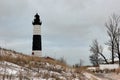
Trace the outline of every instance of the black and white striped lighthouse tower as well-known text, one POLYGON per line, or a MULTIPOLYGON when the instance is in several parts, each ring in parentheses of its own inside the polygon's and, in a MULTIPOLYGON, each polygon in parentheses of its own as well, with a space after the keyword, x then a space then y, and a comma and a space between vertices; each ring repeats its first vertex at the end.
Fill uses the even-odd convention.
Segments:
POLYGON ((39 57, 42 55, 42 48, 41 35, 41 25, 42 23, 38 14, 37 12, 36 15, 34 17, 34 21, 32 22, 33 26, 33 36, 32 49, 32 55, 36 56, 40 56, 39 57))

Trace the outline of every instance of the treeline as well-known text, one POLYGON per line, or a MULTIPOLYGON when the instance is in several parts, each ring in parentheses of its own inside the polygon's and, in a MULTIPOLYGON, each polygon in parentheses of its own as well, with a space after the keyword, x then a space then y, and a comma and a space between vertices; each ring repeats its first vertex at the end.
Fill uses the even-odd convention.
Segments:
POLYGON ((120 16, 116 14, 114 14, 110 16, 108 21, 105 23, 106 31, 108 35, 106 36, 108 36, 108 40, 106 40, 105 45, 109 46, 108 47, 109 52, 110 51, 111 58, 111 62, 107 60, 109 59, 105 56, 104 56, 102 44, 101 46, 98 41, 96 39, 94 40, 93 41, 91 45, 90 46, 90 52, 92 53, 89 57, 92 64, 95 66, 99 65, 100 63, 109 64, 109 63, 114 64, 115 62, 115 58, 118 58, 119 60, 119 66, 120 64, 120 16))

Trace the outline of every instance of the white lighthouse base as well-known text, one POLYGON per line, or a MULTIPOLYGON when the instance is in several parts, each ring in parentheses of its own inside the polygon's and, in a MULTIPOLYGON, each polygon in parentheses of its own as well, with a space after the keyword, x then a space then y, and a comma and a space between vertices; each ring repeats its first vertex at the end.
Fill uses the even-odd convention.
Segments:
POLYGON ((37 50, 33 50, 32 53, 33 56, 40 57, 42 56, 42 51, 37 50))

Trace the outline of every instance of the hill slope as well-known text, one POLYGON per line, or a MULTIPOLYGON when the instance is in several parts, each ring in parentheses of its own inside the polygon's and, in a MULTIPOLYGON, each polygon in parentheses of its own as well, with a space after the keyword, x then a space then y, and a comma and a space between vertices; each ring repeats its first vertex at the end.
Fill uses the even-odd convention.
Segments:
POLYGON ((34 80, 38 80, 36 79, 40 80, 42 79, 53 80, 70 80, 74 79, 78 80, 83 77, 82 75, 75 72, 75 70, 67 66, 67 65, 60 62, 54 59, 48 58, 42 58, 36 57, 25 55, 21 53, 16 52, 11 50, 3 49, 1 47, 0 52, 1 50, 0 57, 0 78, 3 79, 5 78, 9 80, 12 79, 10 80, 15 80, 19 79, 17 80, 24 78, 22 79, 34 80))
POLYGON ((99 74, 95 75, 88 72, 84 69, 78 68, 74 68, 70 67, 65 64, 60 62, 57 60, 47 57, 48 58, 43 57, 43 58, 31 56, 25 55, 21 53, 11 50, 0 48, 0 80, 111 80, 116 79, 114 80, 119 80, 119 74, 118 76, 114 74, 99 74), (117 77, 113 77, 109 78, 109 77, 108 75, 114 76, 113 75, 117 77))

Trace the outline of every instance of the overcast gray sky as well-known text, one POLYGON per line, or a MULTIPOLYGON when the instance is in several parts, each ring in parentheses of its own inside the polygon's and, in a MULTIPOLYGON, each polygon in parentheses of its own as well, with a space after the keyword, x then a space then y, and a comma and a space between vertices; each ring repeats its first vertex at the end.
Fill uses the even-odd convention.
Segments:
POLYGON ((64 57, 70 65, 71 64, 79 63, 79 60, 82 59, 84 60, 84 64, 90 64, 89 59, 90 52, 89 51, 89 46, 91 43, 93 39, 98 39, 98 40, 105 48, 103 53, 107 53, 107 49, 104 43, 108 40, 107 37, 106 29, 104 25, 108 18, 112 13, 120 14, 120 0, 0 0, 0 45, 7 48, 16 50, 16 51, 25 53, 26 54, 31 54, 32 48, 32 37, 33 27, 32 22, 35 14, 38 13, 40 14, 42 23, 42 34, 43 56, 50 56, 56 58, 64 57))

